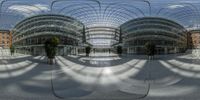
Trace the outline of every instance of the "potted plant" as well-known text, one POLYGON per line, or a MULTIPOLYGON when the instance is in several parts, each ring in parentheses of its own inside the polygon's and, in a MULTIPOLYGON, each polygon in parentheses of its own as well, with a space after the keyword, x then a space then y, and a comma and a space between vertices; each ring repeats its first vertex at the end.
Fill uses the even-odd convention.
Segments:
POLYGON ((155 55, 155 51, 156 45, 155 44, 151 42, 147 42, 146 44, 145 42, 145 49, 146 55, 147 55, 149 59, 153 59, 154 55, 155 55))
POLYGON ((53 63, 53 59, 55 58, 58 44, 59 44, 59 39, 57 37, 53 37, 51 38, 47 40, 46 39, 45 46, 45 51, 48 58, 48 63, 52 65, 53 63))
POLYGON ((88 46, 84 49, 86 49, 86 56, 89 56, 91 49, 91 48, 92 47, 88 46))
POLYGON ((122 52, 123 52, 122 47, 123 46, 117 46, 117 54, 121 56, 122 52))
POLYGON ((14 56, 15 48, 12 44, 10 47, 10 51, 11 57, 13 54, 14 56))

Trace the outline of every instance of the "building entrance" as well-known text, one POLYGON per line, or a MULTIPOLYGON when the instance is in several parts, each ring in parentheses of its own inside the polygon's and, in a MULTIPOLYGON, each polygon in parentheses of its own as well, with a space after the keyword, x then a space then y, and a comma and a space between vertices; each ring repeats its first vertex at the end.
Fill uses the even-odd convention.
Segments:
POLYGON ((92 51, 92 53, 113 53, 113 48, 93 48, 92 51))

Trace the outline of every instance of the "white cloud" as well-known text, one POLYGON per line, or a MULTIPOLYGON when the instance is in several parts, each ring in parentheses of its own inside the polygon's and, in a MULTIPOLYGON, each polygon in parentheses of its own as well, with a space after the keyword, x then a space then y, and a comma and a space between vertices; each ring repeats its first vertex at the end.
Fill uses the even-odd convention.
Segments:
POLYGON ((45 11, 50 11, 50 10, 48 6, 48 5, 37 4, 33 5, 36 6, 45 11))
POLYGON ((169 6, 168 7, 168 8, 173 9, 185 7, 182 5, 171 5, 169 6))
POLYGON ((39 13, 43 11, 49 11, 50 9, 49 10, 48 5, 36 4, 32 6, 30 5, 14 5, 9 7, 8 9, 11 10, 16 11, 16 12, 21 14, 25 16, 29 16, 34 14, 39 13))

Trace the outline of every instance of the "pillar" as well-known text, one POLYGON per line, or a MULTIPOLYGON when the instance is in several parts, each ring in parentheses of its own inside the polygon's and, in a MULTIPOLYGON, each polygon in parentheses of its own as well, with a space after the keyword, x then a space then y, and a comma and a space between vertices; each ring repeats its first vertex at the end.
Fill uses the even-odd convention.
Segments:
POLYGON ((130 48, 128 46, 127 50, 127 54, 131 53, 130 52, 130 48))
POLYGON ((164 48, 164 53, 167 54, 168 52, 167 47, 164 48))
POLYGON ((66 54, 66 47, 64 45, 63 50, 63 56, 67 55, 66 54))
POLYGON ((174 48, 174 53, 177 53, 177 47, 174 48))
POLYGON ((77 56, 78 54, 78 48, 77 47, 75 48, 76 54, 77 56))

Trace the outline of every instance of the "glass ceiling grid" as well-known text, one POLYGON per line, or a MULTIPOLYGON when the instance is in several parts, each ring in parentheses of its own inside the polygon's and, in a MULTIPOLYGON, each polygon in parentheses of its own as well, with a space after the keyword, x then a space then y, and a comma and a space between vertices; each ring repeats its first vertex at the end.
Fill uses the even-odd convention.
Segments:
MULTIPOLYGON (((75 18, 80 21, 84 24, 86 28, 97 27, 110 27, 117 28, 124 23, 130 20, 142 17, 161 17, 172 20, 182 25, 188 29, 192 29, 199 28, 200 20, 200 1, 194 0, 184 0, 173 2, 174 1, 167 2, 169 1, 153 0, 122 0, 124 1, 118 0, 113 0, 109 1, 105 0, 47 0, 42 2, 41 0, 28 1, 24 2, 24 0, 4 0, 0 2, 1 3, 0 10, 1 13, 0 20, 2 23, 7 20, 3 20, 9 17, 6 16, 14 16, 22 14, 25 18, 33 15, 44 14, 60 14, 68 16, 75 18), (5 15, 9 13, 9 15, 5 15)), ((88 34, 91 34, 90 38, 96 38, 91 40, 91 44, 100 43, 105 44, 104 41, 109 41, 107 45, 112 45, 112 41, 116 41, 113 39, 107 39, 111 37, 111 35, 102 35, 105 34, 111 33, 109 28, 101 28, 106 30, 105 32, 101 31, 96 31, 89 30, 88 34), (100 34, 98 35, 92 35, 92 34, 100 34), (105 39, 101 38, 105 37, 105 39)), ((6 26, 9 27, 14 27, 15 24, 21 20, 17 19, 16 21, 10 22, 12 26, 6 26)), ((0 27, 5 26, 4 24, 0 27)), ((115 36, 114 32, 113 37, 115 36)))

